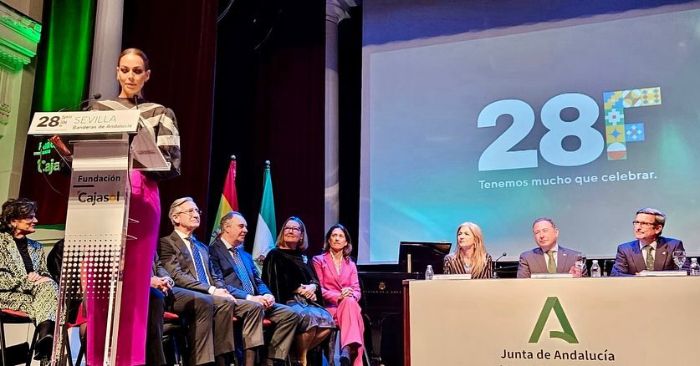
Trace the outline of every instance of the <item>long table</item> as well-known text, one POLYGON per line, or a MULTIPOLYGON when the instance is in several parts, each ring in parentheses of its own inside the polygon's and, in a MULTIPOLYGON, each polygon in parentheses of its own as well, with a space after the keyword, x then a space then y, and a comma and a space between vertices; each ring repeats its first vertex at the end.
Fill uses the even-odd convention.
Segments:
POLYGON ((410 280, 404 282, 405 322, 407 329, 404 345, 405 364, 418 366, 437 365, 517 366, 530 365, 665 365, 698 365, 697 351, 700 347, 700 277, 638 277, 612 278, 593 278, 466 280, 438 280, 428 281, 410 280))

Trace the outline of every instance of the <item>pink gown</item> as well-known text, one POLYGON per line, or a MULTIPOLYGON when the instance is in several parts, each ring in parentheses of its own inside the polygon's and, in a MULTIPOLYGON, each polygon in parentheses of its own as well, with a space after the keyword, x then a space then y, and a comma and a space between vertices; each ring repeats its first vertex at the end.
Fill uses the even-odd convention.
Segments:
POLYGON ((356 265, 348 258, 344 259, 341 264, 340 273, 336 270, 330 253, 326 253, 313 257, 313 265, 320 282, 323 297, 327 311, 332 315, 340 330, 340 337, 341 347, 354 343, 359 344, 358 354, 353 366, 363 366, 362 360, 364 349, 363 345, 364 325, 360 307, 358 303, 361 293, 356 265), (337 302, 344 287, 349 287, 353 289, 353 297, 344 298, 341 302, 337 302))

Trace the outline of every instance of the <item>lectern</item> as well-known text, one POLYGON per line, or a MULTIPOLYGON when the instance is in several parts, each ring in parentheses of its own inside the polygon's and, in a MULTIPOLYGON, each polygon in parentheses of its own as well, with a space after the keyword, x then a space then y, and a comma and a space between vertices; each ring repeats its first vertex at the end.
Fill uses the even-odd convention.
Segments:
POLYGON ((127 239, 130 190, 129 173, 131 169, 150 170, 169 170, 170 166, 157 147, 154 138, 144 129, 138 128, 141 124, 139 110, 38 112, 34 115, 29 131, 30 136, 57 136, 68 145, 62 152, 70 162, 72 169, 67 216, 65 226, 65 238, 61 278, 59 285, 57 324, 54 335, 54 350, 51 365, 62 364, 63 327, 65 323, 65 302, 78 299, 108 302, 105 330, 104 365, 115 365, 119 332, 119 319, 122 290, 122 272, 125 264, 123 260, 127 239))

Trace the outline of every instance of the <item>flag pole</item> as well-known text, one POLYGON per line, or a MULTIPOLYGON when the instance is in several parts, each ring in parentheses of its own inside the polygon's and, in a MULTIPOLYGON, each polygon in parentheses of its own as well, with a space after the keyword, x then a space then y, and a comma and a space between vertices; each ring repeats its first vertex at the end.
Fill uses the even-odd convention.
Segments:
POLYGON ((255 260, 257 268, 261 269, 263 261, 269 250, 274 247, 277 234, 276 229, 275 209, 274 204, 273 189, 271 175, 271 163, 266 159, 263 177, 263 189, 261 203, 257 223, 253 248, 252 255, 255 260))

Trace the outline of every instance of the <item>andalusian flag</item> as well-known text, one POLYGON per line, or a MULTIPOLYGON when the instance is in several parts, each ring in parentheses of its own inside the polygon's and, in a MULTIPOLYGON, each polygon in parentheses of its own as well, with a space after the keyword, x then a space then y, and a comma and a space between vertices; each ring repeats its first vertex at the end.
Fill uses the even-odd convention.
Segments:
POLYGON ((256 262, 259 270, 262 266, 262 262, 267 254, 275 245, 276 236, 277 236, 272 182, 271 181, 270 161, 265 161, 265 168, 263 180, 264 185, 261 206, 257 223, 253 248, 252 255, 256 262))
POLYGON ((235 182, 236 176, 236 157, 232 155, 228 171, 224 182, 223 191, 218 208, 210 240, 210 244, 216 239, 220 231, 220 222, 222 217, 231 211, 238 211, 238 202, 235 182))

